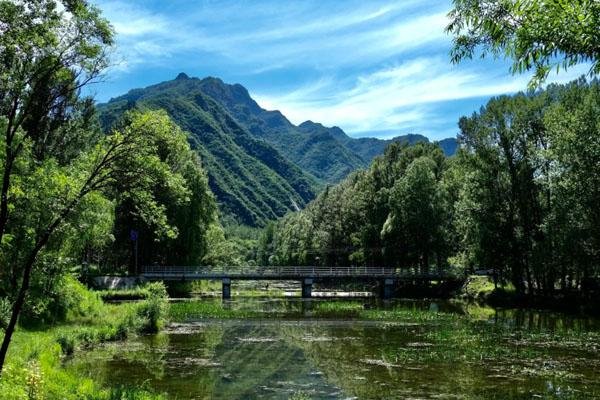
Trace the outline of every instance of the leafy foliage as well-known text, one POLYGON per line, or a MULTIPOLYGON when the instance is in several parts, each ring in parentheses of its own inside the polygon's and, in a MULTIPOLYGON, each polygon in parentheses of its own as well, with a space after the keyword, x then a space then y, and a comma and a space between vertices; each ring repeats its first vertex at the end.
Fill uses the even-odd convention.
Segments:
POLYGON ((466 272, 482 269, 491 271, 496 284, 511 284, 519 295, 553 295, 558 290, 591 295, 599 290, 597 278, 600 274, 600 216, 597 205, 600 201, 600 182, 597 174, 600 157, 600 82, 582 79, 566 85, 551 85, 544 91, 494 98, 479 112, 460 120, 460 149, 456 157, 447 160, 437 145, 421 143, 411 147, 390 144, 383 157, 376 158, 368 170, 355 173, 336 186, 329 187, 303 211, 289 214, 265 230, 258 249, 259 260, 273 264, 303 264, 391 266, 428 272, 431 267, 466 272))
POLYGON ((129 159, 125 160, 121 170, 127 171, 116 180, 108 192, 116 201, 116 211, 114 233, 116 239, 113 245, 106 248, 101 253, 89 254, 90 262, 94 261, 92 256, 103 257, 109 265, 129 265, 132 272, 136 274, 130 235, 132 229, 137 232, 138 256, 138 265, 157 263, 169 265, 198 265, 207 252, 209 225, 216 223, 216 203, 198 156, 190 147, 187 136, 163 111, 130 112, 125 115, 118 130, 127 135, 140 135, 149 149, 148 153, 139 152, 129 159))
POLYGON ((137 312, 144 322, 138 330, 145 333, 158 333, 163 326, 168 310, 168 304, 166 288, 162 282, 154 282, 147 285, 147 288, 149 295, 147 299, 138 306, 137 312))
POLYGON ((600 4, 593 0, 565 1, 525 1, 509 0, 505 1, 483 0, 455 0, 453 9, 449 14, 451 21, 446 29, 455 36, 451 55, 454 63, 466 58, 472 58, 478 48, 497 56, 503 55, 513 60, 511 69, 513 73, 536 69, 530 85, 537 86, 545 80, 552 68, 565 69, 583 62, 592 62, 590 73, 596 74, 600 73, 600 4))
POLYGON ((459 156, 459 162, 469 183, 463 186, 457 206, 461 211, 457 223, 461 232, 464 261, 469 265, 484 265, 497 271, 500 280, 510 280, 519 292, 552 292, 558 284, 564 291, 572 288, 589 289, 589 279, 598 274, 599 237, 597 207, 591 206, 600 202, 597 164, 600 159, 598 136, 599 83, 595 81, 589 83, 582 80, 564 86, 551 85, 545 92, 492 99, 480 113, 461 120, 461 140, 466 148, 459 156))
POLYGON ((445 267, 449 246, 445 230, 452 228, 446 219, 446 204, 441 200, 446 194, 442 182, 448 161, 439 146, 428 143, 419 143, 411 147, 406 144, 395 143, 390 145, 383 156, 376 159, 368 170, 355 173, 338 185, 328 188, 303 211, 287 215, 274 226, 265 232, 259 251, 263 260, 273 264, 324 264, 330 266, 365 265, 374 266, 389 265, 427 270, 434 255, 438 267, 445 267))

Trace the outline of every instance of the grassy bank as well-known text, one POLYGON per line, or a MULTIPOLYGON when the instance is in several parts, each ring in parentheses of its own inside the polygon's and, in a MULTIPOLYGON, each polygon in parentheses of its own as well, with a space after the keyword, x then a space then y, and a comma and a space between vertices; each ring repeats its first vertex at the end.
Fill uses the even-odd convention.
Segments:
POLYGON ((495 286, 491 277, 485 276, 469 276, 462 287, 455 293, 455 298, 465 300, 474 301, 494 307, 511 308, 521 308, 525 309, 530 308, 543 309, 563 312, 573 314, 600 315, 600 297, 595 292, 583 293, 579 290, 568 291, 564 292, 558 290, 551 293, 537 293, 534 295, 516 293, 517 292, 512 284, 501 285, 495 286))
POLYGON ((103 342, 124 340, 133 335, 155 332, 161 328, 166 316, 168 305, 163 285, 155 284, 148 287, 148 298, 142 302, 115 305, 102 303, 97 293, 87 292, 87 310, 85 314, 78 313, 70 315, 64 323, 52 326, 38 326, 34 329, 19 328, 13 337, 0 383, 0 398, 4 400, 39 399, 136 400, 147 400, 160 399, 164 397, 139 388, 103 388, 90 379, 74 375, 61 367, 64 360, 69 357, 76 357, 79 351, 91 348, 103 342))
POLYGON ((99 297, 104 301, 143 300, 148 298, 150 294, 148 288, 144 286, 128 289, 114 289, 100 290, 96 291, 99 297))

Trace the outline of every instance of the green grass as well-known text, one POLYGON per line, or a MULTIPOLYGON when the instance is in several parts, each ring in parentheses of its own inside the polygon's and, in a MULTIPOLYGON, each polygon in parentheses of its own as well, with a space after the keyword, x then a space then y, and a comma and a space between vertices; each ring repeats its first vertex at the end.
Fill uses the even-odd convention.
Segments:
POLYGON ((148 298, 149 292, 147 288, 143 286, 130 289, 115 289, 101 290, 95 291, 100 297, 104 301, 131 300, 142 300, 148 298))
POLYGON ((0 383, 0 399, 7 400, 57 399, 74 400, 143 400, 162 399, 163 396, 154 394, 144 389, 123 387, 115 388, 102 388, 90 379, 77 376, 61 367, 62 360, 66 357, 76 357, 80 350, 90 348, 107 341, 123 340, 132 335, 155 331, 160 328, 166 315, 167 302, 162 285, 156 284, 150 289, 150 296, 147 300, 135 303, 116 304, 101 304, 86 315, 71 316, 65 323, 53 326, 38 327, 34 330, 28 330, 21 327, 14 334, 0 383))
POLYGON ((491 277, 487 276, 470 275, 467 280, 461 291, 461 296, 464 297, 474 299, 485 299, 496 293, 512 294, 516 291, 512 284, 500 285, 496 289, 491 277))

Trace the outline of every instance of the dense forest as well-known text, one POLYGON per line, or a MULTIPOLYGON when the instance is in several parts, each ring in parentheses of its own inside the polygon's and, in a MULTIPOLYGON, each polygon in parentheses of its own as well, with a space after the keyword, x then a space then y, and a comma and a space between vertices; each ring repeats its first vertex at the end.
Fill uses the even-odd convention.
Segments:
POLYGON ((393 144, 365 170, 354 173, 338 185, 326 188, 305 210, 290 214, 267 228, 260 242, 259 263, 390 266, 427 272, 431 268, 450 269, 460 274, 482 269, 492 270, 497 283, 512 283, 518 292, 531 294, 576 288, 589 289, 593 278, 600 274, 600 180, 600 83, 582 79, 567 85, 550 85, 547 89, 494 98, 478 112, 460 120, 459 150, 455 157, 446 158, 438 145, 423 143, 412 146, 393 144))

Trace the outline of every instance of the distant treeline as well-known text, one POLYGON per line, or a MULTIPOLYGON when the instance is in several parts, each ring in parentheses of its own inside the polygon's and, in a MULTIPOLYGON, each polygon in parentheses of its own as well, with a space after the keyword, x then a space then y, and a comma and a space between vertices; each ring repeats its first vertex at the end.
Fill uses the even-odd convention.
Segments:
POLYGON ((303 211, 292 213, 267 228, 260 242, 257 262, 268 264, 305 264, 391 266, 425 271, 435 268, 452 268, 460 273, 489 268, 500 283, 512 283, 519 293, 546 293, 558 289, 589 289, 589 284, 600 272, 600 83, 581 80, 565 85, 550 85, 546 90, 494 98, 478 112, 460 119, 460 149, 456 156, 447 159, 438 145, 423 143, 410 147, 393 143, 367 170, 354 173, 338 185, 329 187, 303 211))

